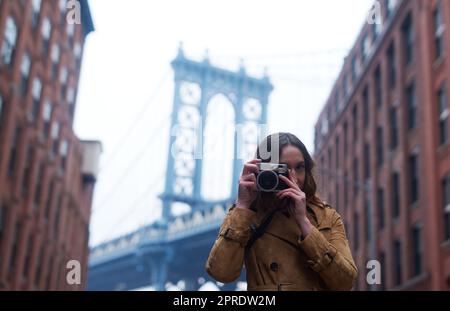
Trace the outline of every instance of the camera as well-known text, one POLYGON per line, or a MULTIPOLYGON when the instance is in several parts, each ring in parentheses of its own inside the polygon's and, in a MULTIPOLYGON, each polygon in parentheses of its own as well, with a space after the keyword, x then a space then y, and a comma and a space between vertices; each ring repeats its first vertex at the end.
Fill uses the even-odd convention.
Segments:
POLYGON ((258 173, 256 173, 256 184, 258 191, 269 192, 277 192, 289 188, 287 184, 279 178, 280 174, 288 178, 288 168, 286 164, 270 163, 258 163, 258 173))

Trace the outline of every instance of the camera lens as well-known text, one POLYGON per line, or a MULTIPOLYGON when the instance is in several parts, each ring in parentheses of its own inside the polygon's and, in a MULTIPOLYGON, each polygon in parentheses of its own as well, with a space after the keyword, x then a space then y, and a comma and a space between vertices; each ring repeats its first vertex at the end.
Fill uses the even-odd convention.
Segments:
POLYGON ((259 187, 262 191, 270 191, 274 190, 277 186, 279 181, 276 173, 272 171, 263 171, 258 174, 257 179, 257 183, 259 187))

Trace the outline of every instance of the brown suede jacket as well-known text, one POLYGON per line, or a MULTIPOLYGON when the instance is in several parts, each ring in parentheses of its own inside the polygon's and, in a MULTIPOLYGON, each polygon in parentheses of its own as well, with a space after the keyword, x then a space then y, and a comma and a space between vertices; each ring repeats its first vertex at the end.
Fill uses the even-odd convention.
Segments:
POLYGON ((264 290, 350 290, 353 286, 358 273, 350 250, 343 223, 339 214, 327 204, 319 206, 307 203, 308 217, 314 227, 310 234, 302 239, 300 229, 293 217, 277 212, 263 235, 254 243, 244 260, 244 249, 251 235, 250 225, 258 226, 264 218, 267 212, 238 208, 231 206, 224 220, 206 263, 206 271, 216 280, 225 283, 232 282, 240 276, 242 265, 246 270, 247 283, 249 291, 264 290))

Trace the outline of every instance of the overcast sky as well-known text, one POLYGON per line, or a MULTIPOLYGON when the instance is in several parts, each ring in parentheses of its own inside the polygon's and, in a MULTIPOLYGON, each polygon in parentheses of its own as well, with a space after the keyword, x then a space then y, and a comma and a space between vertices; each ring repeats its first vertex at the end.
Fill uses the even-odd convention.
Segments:
POLYGON ((75 125, 76 134, 83 139, 99 139, 103 145, 100 173, 95 191, 90 230, 90 246, 130 231, 155 220, 161 214, 161 204, 156 196, 163 191, 169 136, 169 124, 173 95, 173 75, 169 62, 176 56, 179 42, 183 42, 186 57, 201 61, 207 49, 211 64, 237 71, 242 57, 249 75, 262 76, 265 67, 274 86, 269 102, 268 119, 270 132, 287 131, 295 133, 313 153, 313 127, 345 58, 364 22, 373 0, 269 0, 197 0, 193 1, 179 0, 152 1, 146 0, 89 0, 96 30, 87 37, 79 88, 75 125))

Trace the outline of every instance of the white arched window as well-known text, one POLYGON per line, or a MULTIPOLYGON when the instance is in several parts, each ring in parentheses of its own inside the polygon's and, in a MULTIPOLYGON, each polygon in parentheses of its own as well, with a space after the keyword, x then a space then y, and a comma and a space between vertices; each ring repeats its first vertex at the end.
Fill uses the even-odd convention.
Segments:
POLYGON ((227 199, 231 194, 230 191, 231 180, 232 182, 234 147, 235 120, 234 110, 231 102, 223 94, 217 94, 209 102, 207 108, 206 119, 203 135, 204 139, 203 144, 203 150, 202 185, 201 194, 204 199, 213 200, 227 199))
POLYGON ((16 44, 18 31, 17 30, 17 26, 15 20, 10 16, 9 16, 6 21, 5 33, 3 42, 2 43, 1 56, 1 60, 3 64, 10 64, 12 59, 12 55, 13 55, 16 44))

